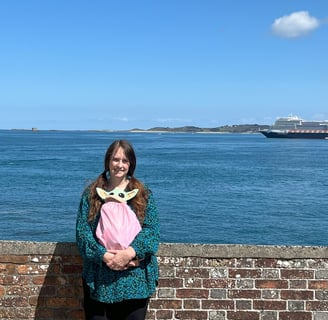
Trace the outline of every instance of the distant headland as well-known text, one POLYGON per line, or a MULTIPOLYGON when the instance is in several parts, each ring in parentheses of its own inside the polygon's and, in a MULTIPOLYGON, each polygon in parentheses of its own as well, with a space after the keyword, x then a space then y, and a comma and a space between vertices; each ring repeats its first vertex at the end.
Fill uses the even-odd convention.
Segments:
POLYGON ((185 126, 179 127, 155 127, 148 129, 142 129, 138 128, 122 130, 106 129, 100 129, 78 130, 63 130, 57 129, 42 130, 35 127, 28 129, 12 129, 10 130, 29 131, 37 132, 40 131, 78 131, 111 132, 147 132, 180 133, 258 133, 260 130, 267 129, 271 126, 267 125, 248 124, 242 124, 238 125, 227 125, 210 128, 210 127, 185 126))
POLYGON ((193 126, 171 127, 154 127, 146 130, 142 129, 137 128, 128 131, 137 132, 164 132, 199 133, 257 133, 261 130, 269 128, 269 125, 247 124, 243 124, 241 125, 227 125, 211 128, 205 128, 193 126))

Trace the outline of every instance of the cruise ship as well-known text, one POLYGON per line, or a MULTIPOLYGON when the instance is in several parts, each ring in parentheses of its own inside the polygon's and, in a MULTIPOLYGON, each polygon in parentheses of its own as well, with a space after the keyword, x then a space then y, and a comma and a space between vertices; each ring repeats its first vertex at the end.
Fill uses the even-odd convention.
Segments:
POLYGON ((268 138, 284 138, 315 139, 328 139, 328 121, 307 121, 300 118, 296 116, 290 116, 286 117, 278 118, 272 126, 268 129, 259 131, 268 138))

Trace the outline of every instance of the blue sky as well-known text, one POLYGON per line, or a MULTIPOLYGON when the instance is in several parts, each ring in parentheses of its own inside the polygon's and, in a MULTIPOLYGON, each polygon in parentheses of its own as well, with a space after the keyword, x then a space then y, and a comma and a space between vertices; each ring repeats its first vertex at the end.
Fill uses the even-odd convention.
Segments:
POLYGON ((136 128, 148 129, 156 126, 175 127, 189 125, 204 127, 215 127, 220 125, 250 123, 271 124, 278 116, 297 115, 308 120, 328 120, 328 0, 277 0, 273 1, 253 0, 153 0, 123 1, 97 0, 93 1, 77 0, 1 0, 0 5, 0 129, 22 128, 57 129, 93 129, 120 130, 136 128))

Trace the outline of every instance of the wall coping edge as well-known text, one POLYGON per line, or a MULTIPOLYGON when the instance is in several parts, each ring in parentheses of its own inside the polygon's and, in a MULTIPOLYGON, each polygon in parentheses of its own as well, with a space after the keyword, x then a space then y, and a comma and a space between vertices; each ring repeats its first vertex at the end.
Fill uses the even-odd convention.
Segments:
MULTIPOLYGON (((261 258, 294 259, 317 258, 328 258, 328 246, 287 246, 265 245, 250 245, 228 244, 208 244, 186 243, 161 243, 158 252, 158 256, 175 257, 192 257, 215 258, 261 258)), ((0 255, 79 255, 75 242, 41 242, 19 241, 12 241, 0 240, 0 255)))

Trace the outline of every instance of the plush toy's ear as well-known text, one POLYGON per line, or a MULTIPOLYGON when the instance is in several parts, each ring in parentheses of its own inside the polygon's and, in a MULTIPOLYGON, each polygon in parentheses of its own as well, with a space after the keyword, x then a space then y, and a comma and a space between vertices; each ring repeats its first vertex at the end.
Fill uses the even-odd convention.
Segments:
POLYGON ((97 187, 96 189, 97 193, 101 199, 106 200, 104 199, 108 198, 109 195, 108 192, 101 188, 97 187))
POLYGON ((126 201, 130 200, 131 199, 138 193, 139 189, 133 189, 133 190, 126 192, 126 198, 125 196, 126 201))

